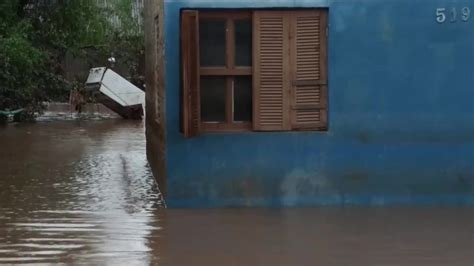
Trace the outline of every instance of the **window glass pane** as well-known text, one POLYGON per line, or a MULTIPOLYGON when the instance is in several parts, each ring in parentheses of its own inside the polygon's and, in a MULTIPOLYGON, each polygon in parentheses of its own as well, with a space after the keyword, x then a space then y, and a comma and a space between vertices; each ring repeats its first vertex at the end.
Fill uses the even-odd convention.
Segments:
POLYGON ((252 24, 250 20, 239 20, 235 22, 235 62, 236 66, 252 66, 252 24))
POLYGON ((204 122, 225 122, 226 118, 226 77, 207 77, 203 76, 201 79, 201 85, 200 89, 201 99, 201 120, 204 122))
POLYGON ((199 33, 200 39, 200 66, 226 66, 226 20, 201 20, 200 23, 199 33))
POLYGON ((244 122, 252 121, 252 78, 249 76, 243 76, 239 77, 235 77, 234 80, 234 121, 244 122))

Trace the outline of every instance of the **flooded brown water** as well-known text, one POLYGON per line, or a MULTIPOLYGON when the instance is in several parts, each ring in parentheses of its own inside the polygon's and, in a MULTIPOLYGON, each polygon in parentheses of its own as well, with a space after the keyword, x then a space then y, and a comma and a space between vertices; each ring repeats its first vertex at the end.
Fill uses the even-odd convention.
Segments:
POLYGON ((160 196, 146 162, 143 123, 110 119, 94 121, 73 120, 69 121, 47 121, 34 124, 16 125, 0 128, 0 264, 36 263, 41 264, 144 265, 412 265, 463 265, 474 266, 474 208, 345 208, 175 210, 161 208, 160 196))

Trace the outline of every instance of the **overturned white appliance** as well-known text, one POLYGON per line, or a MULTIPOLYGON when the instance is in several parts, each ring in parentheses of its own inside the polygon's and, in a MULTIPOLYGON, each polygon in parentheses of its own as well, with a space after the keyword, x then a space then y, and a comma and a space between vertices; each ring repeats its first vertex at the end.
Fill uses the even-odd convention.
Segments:
POLYGON ((143 117, 145 105, 145 92, 140 89, 112 70, 105 67, 91 68, 86 84, 87 91, 95 96, 96 100, 104 105, 124 118, 129 119, 140 119, 143 117))

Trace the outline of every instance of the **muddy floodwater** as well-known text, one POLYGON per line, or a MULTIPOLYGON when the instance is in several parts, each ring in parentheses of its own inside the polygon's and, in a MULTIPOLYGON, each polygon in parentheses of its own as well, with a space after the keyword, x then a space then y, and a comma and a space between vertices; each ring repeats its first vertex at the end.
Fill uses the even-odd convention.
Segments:
POLYGON ((474 266, 474 209, 449 207, 337 208, 291 209, 231 209, 201 210, 163 209, 158 189, 147 165, 143 123, 113 119, 85 120, 73 119, 69 120, 48 120, 33 124, 10 125, 0 128, 0 264, 36 263, 41 264, 57 263, 99 265, 269 265, 418 265, 474 266))

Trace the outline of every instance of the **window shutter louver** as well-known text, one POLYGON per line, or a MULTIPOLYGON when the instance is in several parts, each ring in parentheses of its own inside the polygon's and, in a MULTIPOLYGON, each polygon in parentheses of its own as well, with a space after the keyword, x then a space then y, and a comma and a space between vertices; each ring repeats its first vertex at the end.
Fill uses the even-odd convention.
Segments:
POLYGON ((256 11, 254 14, 254 75, 254 130, 261 131, 275 131, 290 130, 289 103, 289 90, 290 86, 289 73, 289 21, 290 17, 289 12, 269 11, 256 11))
POLYGON ((200 76, 199 69, 200 65, 199 54, 199 18, 198 11, 183 11, 181 21, 181 46, 182 68, 182 102, 183 124, 183 129, 185 137, 192 137, 198 135, 200 130, 200 76))
POLYGON ((292 78, 291 113, 292 129, 300 130, 323 129, 327 129, 327 40, 326 32, 327 22, 327 18, 326 11, 320 10, 314 10, 312 11, 296 11, 292 13, 291 34, 291 52, 292 78))

